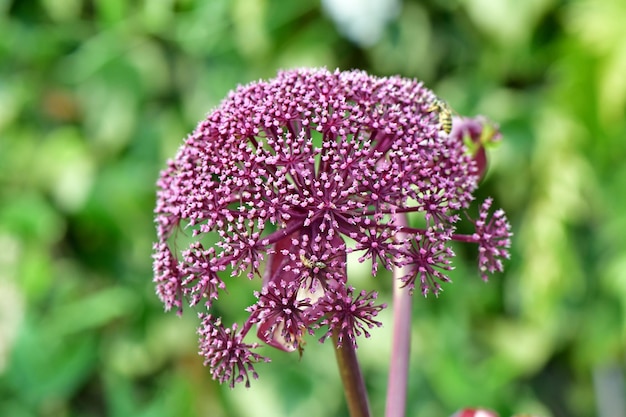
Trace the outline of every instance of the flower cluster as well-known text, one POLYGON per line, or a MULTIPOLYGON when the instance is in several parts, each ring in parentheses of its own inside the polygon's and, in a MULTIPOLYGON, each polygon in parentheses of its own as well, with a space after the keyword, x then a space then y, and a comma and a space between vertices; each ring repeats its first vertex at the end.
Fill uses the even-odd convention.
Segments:
POLYGON ((238 88, 201 122, 162 172, 158 184, 156 215, 158 241, 154 246, 154 267, 157 292, 167 309, 176 308, 181 315, 184 306, 204 303, 207 313, 201 315, 201 352, 215 379, 232 384, 257 376, 252 365, 264 358, 250 351, 258 345, 242 342, 255 324, 259 340, 285 351, 302 350, 302 337, 320 327, 327 329, 322 340, 333 334, 338 344, 347 343, 356 348, 356 337, 381 324, 375 318, 385 304, 376 304, 376 292, 356 291, 347 283, 346 262, 348 252, 360 252, 360 261, 371 261, 374 276, 380 268, 404 267, 410 272, 402 280, 410 292, 417 286, 423 294, 439 292, 454 255, 448 244, 454 239, 478 244, 480 273, 502 271, 501 259, 508 257, 510 229, 501 210, 489 219, 490 199, 483 204, 473 235, 456 235, 455 224, 472 200, 479 177, 478 165, 458 134, 447 134, 433 105, 439 99, 418 81, 397 77, 377 78, 360 71, 330 72, 324 69, 282 71, 274 80, 257 82, 238 88), (228 275, 263 279, 256 304, 248 308, 249 317, 242 326, 224 327, 220 318, 213 317, 214 303, 225 289, 228 275), (419 216, 420 228, 404 227, 396 220, 407 213, 419 216), (179 232, 193 242, 180 249, 179 232))

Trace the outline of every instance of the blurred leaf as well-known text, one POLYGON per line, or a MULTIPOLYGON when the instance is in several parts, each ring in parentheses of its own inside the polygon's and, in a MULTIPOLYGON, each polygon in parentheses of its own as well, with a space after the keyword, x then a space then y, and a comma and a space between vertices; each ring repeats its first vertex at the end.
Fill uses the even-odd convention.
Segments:
POLYGON ((113 287, 113 288, 102 290, 93 294, 72 302, 67 302, 50 313, 47 318, 46 331, 61 337, 69 337, 76 333, 102 326, 111 322, 115 319, 128 315, 136 308, 137 301, 137 297, 126 289, 113 287))
POLYGON ((41 244, 48 245, 57 241, 61 236, 64 230, 64 220, 42 196, 32 191, 24 193, 19 193, 17 189, 10 189, 8 190, 0 190, 0 197, 3 201, 3 205, 0 208, 0 228, 13 232, 20 236, 27 241, 33 242, 37 241, 41 244))
POLYGON ((89 376, 94 368, 97 355, 97 338, 93 335, 84 334, 79 337, 69 337, 59 338, 54 335, 46 334, 39 331, 39 327, 30 316, 25 322, 13 353, 13 359, 4 377, 7 384, 12 388, 14 395, 30 407, 35 412, 50 405, 50 402, 69 397, 89 376))
POLYGON ((47 13, 53 20, 62 22, 65 21, 70 21, 77 18, 80 12, 81 2, 80 0, 42 0, 42 5, 46 10, 47 13))
POLYGON ((128 7, 129 3, 123 0, 97 0, 94 2, 99 15, 103 22, 109 24, 113 24, 118 22, 126 18, 128 13, 128 7))
POLYGON ((66 127, 53 130, 39 147, 33 169, 41 180, 42 185, 52 194, 58 206, 68 212, 74 212, 82 208, 89 194, 94 177, 95 168, 87 147, 78 130, 66 127))

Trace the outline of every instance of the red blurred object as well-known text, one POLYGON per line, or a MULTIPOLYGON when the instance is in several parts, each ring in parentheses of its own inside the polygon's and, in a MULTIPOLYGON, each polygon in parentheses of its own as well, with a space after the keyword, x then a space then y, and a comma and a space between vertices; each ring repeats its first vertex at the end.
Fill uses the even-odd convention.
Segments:
POLYGON ((465 408, 467 409, 462 409, 458 411, 450 417, 499 417, 499 415, 491 410, 483 409, 479 409, 465 408))

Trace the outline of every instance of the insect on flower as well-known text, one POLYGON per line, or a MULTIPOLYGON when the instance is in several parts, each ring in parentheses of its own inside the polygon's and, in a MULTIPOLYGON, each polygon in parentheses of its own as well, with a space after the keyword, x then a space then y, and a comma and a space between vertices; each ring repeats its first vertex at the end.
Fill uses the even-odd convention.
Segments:
POLYGON ((322 269, 326 268, 326 264, 324 262, 318 261, 312 261, 314 260, 308 258, 303 254, 300 255, 300 260, 303 265, 307 268, 312 269, 317 268, 322 269))
POLYGON ((452 110, 450 106, 444 101, 439 99, 435 99, 427 109, 428 112, 438 112, 438 117, 439 123, 441 127, 446 134, 450 133, 452 129, 452 110))
POLYGON ((299 358, 301 361, 304 351, 304 346, 306 345, 306 341, 304 340, 302 336, 298 335, 296 338, 297 350, 299 354, 299 358))

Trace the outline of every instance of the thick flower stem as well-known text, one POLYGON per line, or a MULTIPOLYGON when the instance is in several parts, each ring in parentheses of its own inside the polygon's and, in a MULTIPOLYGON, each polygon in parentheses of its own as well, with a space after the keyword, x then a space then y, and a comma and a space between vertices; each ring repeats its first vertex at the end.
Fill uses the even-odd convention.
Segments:
POLYGON ((333 332, 333 339, 338 366, 343 384, 350 417, 369 417, 370 415, 368 399, 362 374, 357 360, 355 348, 349 343, 343 343, 342 347, 337 347, 338 340, 336 332, 333 332))
MULTIPOLYGON (((400 278, 404 276, 407 272, 404 268, 395 267, 393 271, 394 284, 393 293, 393 304, 394 318, 391 355, 388 382, 385 417, 405 417, 406 398, 410 350, 411 316, 411 304, 412 298, 407 288, 403 288, 403 283, 400 278)), ((402 214, 396 215, 396 222, 403 226, 407 225, 406 217, 402 214)))

